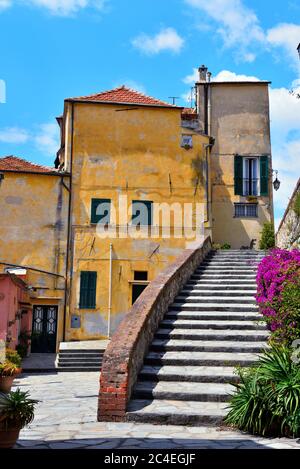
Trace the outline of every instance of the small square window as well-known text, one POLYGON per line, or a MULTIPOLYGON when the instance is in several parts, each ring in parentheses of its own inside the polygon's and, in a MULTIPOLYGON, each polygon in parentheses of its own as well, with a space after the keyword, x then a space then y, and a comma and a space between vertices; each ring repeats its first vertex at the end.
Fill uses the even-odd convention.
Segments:
POLYGON ((181 138, 181 147, 186 148, 192 148, 193 146, 193 140, 192 135, 188 135, 184 134, 181 138))

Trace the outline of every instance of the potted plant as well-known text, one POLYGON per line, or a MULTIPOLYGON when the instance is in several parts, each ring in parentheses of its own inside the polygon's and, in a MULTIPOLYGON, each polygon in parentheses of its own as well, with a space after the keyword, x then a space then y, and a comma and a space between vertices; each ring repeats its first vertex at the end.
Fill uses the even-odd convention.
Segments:
POLYGON ((8 393, 11 389, 13 382, 15 378, 21 371, 21 358, 19 354, 15 351, 11 349, 6 349, 6 358, 4 362, 0 364, 0 392, 8 393))
POLYGON ((15 444, 19 436, 20 430, 25 426, 32 422, 34 417, 34 410, 37 400, 30 399, 28 391, 23 393, 19 388, 15 391, 7 394, 0 393, 0 448, 5 449, 12 448, 15 444))

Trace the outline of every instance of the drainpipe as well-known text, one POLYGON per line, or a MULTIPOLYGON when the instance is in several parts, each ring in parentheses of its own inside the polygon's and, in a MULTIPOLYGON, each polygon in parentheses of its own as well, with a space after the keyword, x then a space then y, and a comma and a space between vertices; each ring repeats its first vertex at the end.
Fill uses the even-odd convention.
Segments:
POLYGON ((69 261, 70 257, 69 254, 71 242, 70 243, 71 229, 71 214, 72 192, 72 180, 73 174, 72 176, 73 156, 73 144, 74 122, 74 104, 72 101, 71 108, 71 122, 70 153, 70 176, 69 189, 68 212, 67 240, 66 257, 66 265, 65 286, 64 305, 63 328, 63 342, 66 338, 66 323, 67 305, 67 301, 71 299, 70 293, 69 289, 69 296, 67 291, 68 287, 69 271, 69 261))
POLYGON ((112 263, 113 247, 112 243, 110 243, 109 262, 109 288, 108 307, 108 323, 107 334, 108 338, 110 338, 111 320, 112 300, 112 263))
POLYGON ((211 135, 211 87, 210 82, 211 74, 209 71, 207 74, 208 81, 207 90, 207 132, 210 137, 211 135))

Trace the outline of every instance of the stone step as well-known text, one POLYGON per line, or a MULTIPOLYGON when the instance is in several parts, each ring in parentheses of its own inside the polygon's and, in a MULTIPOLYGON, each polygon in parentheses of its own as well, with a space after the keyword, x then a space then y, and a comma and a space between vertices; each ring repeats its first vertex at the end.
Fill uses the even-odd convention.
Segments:
POLYGON ((261 315, 257 313, 242 312, 230 311, 232 312, 220 311, 195 311, 169 310, 165 315, 164 319, 174 319, 209 320, 213 320, 211 321, 220 320, 234 320, 246 321, 253 320, 255 321, 261 319, 261 315))
POLYGON ((136 384, 133 393, 133 398, 138 399, 155 399, 172 400, 206 402, 227 402, 230 398, 230 393, 233 393, 234 387, 226 383, 212 383, 190 382, 167 382, 161 381, 157 382, 141 381, 136 384))
POLYGON ((62 360, 59 359, 58 362, 58 366, 84 366, 97 366, 101 365, 102 360, 96 359, 86 360, 80 359, 76 360, 72 359, 62 360))
POLYGON ((240 379, 235 372, 235 368, 231 367, 197 366, 143 366, 143 367, 139 374, 139 380, 153 381, 174 381, 187 382, 191 381, 193 382, 214 383, 212 382, 221 383, 227 383, 236 382, 240 379))
POLYGON ((256 275, 253 273, 230 273, 229 271, 225 271, 227 272, 211 273, 204 272, 200 274, 194 274, 189 278, 192 280, 198 280, 209 279, 212 281, 217 280, 217 279, 221 281, 224 280, 234 279, 243 280, 250 280, 255 281, 256 275))
POLYGON ((189 290, 212 290, 210 291, 217 290, 238 290, 242 289, 245 290, 256 291, 256 286, 255 282, 251 281, 245 281, 245 283, 240 282, 236 281, 232 281, 228 280, 223 282, 221 281, 215 281, 212 283, 208 283, 205 281, 200 280, 198 281, 190 281, 185 284, 184 289, 189 290))
POLYGON ((257 267, 259 264, 259 262, 255 260, 242 260, 222 259, 211 259, 204 261, 196 270, 200 268, 202 265, 202 267, 207 266, 219 266, 221 267, 226 266, 247 267, 257 267))
POLYGON ((192 401, 151 400, 144 400, 134 399, 129 402, 127 413, 127 420, 129 421, 153 423, 160 424, 183 425, 192 425, 196 426, 205 425, 209 426, 216 425, 220 425, 228 411, 226 408, 229 404, 218 402, 209 402, 205 403, 192 401))
POLYGON ((216 295, 211 296, 207 296, 203 293, 202 295, 183 295, 181 294, 175 298, 175 302, 194 303, 209 303, 212 301, 216 303, 228 304, 226 303, 234 304, 256 304, 256 299, 252 296, 239 296, 241 297, 223 296, 216 295))
POLYGON ((238 254, 226 254, 228 255, 222 254, 224 255, 215 255, 209 256, 205 259, 205 263, 211 260, 213 261, 230 260, 243 262, 250 261, 261 262, 264 258, 266 256, 254 255, 242 256, 238 254))
POLYGON ((217 297, 247 297, 252 300, 256 301, 255 298, 256 290, 240 290, 242 289, 234 290, 230 289, 226 290, 227 289, 221 290, 207 290, 207 288, 203 288, 203 290, 202 290, 198 288, 195 288, 191 289, 182 289, 180 295, 183 296, 198 296, 203 295, 206 297, 212 297, 210 296, 217 297))
POLYGON ((58 366, 56 369, 61 372, 99 372, 100 374, 101 367, 97 366, 86 366, 82 367, 73 365, 75 366, 58 366))
POLYGON ((86 359, 95 358, 102 358, 104 352, 100 352, 102 353, 89 353, 85 354, 69 353, 59 353, 59 358, 72 358, 74 357, 75 359, 80 358, 88 358, 86 359))
POLYGON ((198 352, 190 351, 192 352, 180 351, 182 352, 175 351, 149 352, 145 358, 145 365, 168 365, 185 366, 189 365, 206 366, 250 366, 257 361, 257 354, 252 353, 240 352, 228 353, 230 352, 198 352))
POLYGON ((214 303, 202 303, 204 304, 193 302, 195 303, 179 302, 174 302, 169 308, 169 310, 190 311, 219 311, 242 312, 246 312, 244 313, 253 312, 258 312, 259 310, 258 305, 246 304, 242 304, 230 303, 226 304, 214 303))
POLYGON ((210 265, 208 266, 202 266, 197 269, 194 271, 194 275, 199 274, 201 274, 205 272, 209 273, 212 272, 225 273, 240 272, 244 274, 248 273, 252 274, 257 270, 255 267, 247 266, 225 266, 227 265, 220 266, 210 265))
POLYGON ((257 342, 262 341, 268 339, 269 335, 268 331, 264 330, 257 330, 253 331, 245 330, 232 330, 228 329, 222 330, 200 329, 191 329, 175 328, 169 329, 165 328, 161 328, 156 331, 155 338, 158 339, 175 339, 179 340, 183 339, 192 340, 199 340, 208 341, 206 340, 224 341, 228 340, 229 341, 235 340, 240 341, 252 341, 257 342))
POLYGON ((190 330, 192 329, 195 333, 199 330, 205 333, 209 330, 213 331, 220 330, 228 330, 228 334, 234 330, 249 331, 249 333, 253 333, 253 331, 262 331, 266 332, 266 327, 264 323, 258 324, 254 321, 249 321, 248 318, 244 320, 227 320, 213 320, 207 319, 205 320, 201 319, 195 320, 194 318, 189 320, 183 319, 164 319, 160 324, 160 328, 162 328, 158 330, 168 329, 176 331, 178 327, 180 329, 190 330))
POLYGON ((266 342, 254 341, 217 340, 208 340, 186 339, 175 339, 154 339, 151 344, 150 349, 152 351, 174 351, 183 352, 187 351, 202 352, 224 352, 233 353, 238 352, 245 353, 249 352, 254 353, 259 353, 267 347, 266 342))
POLYGON ((62 355, 70 354, 79 355, 86 355, 95 354, 99 355, 103 354, 105 350, 103 349, 72 349, 66 348, 68 349, 60 349, 59 354, 62 355))

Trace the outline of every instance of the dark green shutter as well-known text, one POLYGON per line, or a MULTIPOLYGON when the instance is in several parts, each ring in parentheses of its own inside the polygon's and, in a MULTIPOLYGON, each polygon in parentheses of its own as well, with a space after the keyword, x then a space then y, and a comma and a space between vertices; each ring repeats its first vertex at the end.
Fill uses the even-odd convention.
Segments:
POLYGON ((97 272, 89 271, 82 271, 80 277, 80 299, 79 306, 82 310, 83 308, 90 309, 94 309, 96 305, 96 288, 97 272))
POLYGON ((243 195, 243 157, 239 155, 235 155, 234 162, 234 191, 235 195, 243 195))
POLYGON ((133 200, 132 202, 132 224, 137 224, 138 217, 141 224, 142 225, 152 225, 153 213, 152 215, 153 209, 153 201, 133 200), (142 204, 146 206, 147 212, 146 218, 141 219, 140 214, 141 216, 140 211, 138 207, 138 204, 142 204))
MULTIPOLYGON (((99 205, 104 203, 108 204, 112 203, 110 199, 92 199, 91 202, 91 223, 95 223, 101 222, 101 221, 107 214, 106 210, 105 213, 101 215, 99 214, 97 214, 97 209, 99 205)), ((109 220, 110 218, 110 209, 109 211, 109 220)))
POLYGON ((269 175, 268 160, 268 156, 263 154, 260 158, 260 195, 263 196, 268 196, 268 189, 269 183, 268 178, 269 180, 268 173, 269 175))

